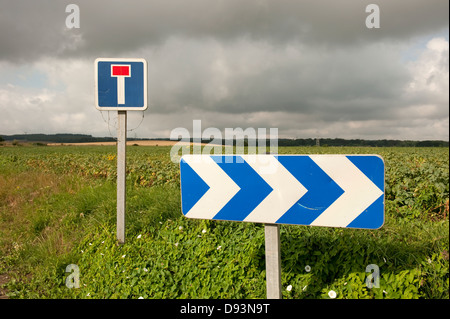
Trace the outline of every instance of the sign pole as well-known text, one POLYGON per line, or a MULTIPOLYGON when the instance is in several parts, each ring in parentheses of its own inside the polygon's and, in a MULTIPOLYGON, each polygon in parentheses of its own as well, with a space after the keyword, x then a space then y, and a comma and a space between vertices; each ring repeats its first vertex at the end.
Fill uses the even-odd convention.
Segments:
POLYGON ((127 121, 127 111, 118 111, 118 119, 117 142, 117 237, 119 244, 123 244, 125 241, 125 226, 126 192, 126 143, 127 121))
POLYGON ((117 144, 117 239, 119 244, 123 244, 125 240, 126 186, 126 154, 127 110, 138 111, 143 111, 147 109, 147 63, 145 59, 139 58, 97 58, 94 63, 95 71, 95 105, 98 110, 107 111, 113 110, 118 112, 117 144))
POLYGON ((280 226, 277 224, 265 224, 265 247, 266 269, 266 279, 267 299, 281 299, 282 296, 281 291, 281 267, 280 244, 280 226))

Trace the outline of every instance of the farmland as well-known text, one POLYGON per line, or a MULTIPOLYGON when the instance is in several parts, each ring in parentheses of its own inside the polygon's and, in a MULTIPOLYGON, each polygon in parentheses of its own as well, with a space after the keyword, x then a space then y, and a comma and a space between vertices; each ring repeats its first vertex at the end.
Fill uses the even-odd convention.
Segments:
MULTIPOLYGON (((154 146, 127 146, 127 207, 126 244, 118 246, 115 239, 116 177, 116 148, 111 146, 16 146, 0 148, 0 294, 15 298, 265 298, 264 226, 260 224, 185 219, 180 212, 179 167, 169 159, 170 147, 154 146), (80 287, 70 289, 64 284, 68 274, 64 270, 71 264, 79 266, 80 287)), ((385 224, 378 230, 346 229, 281 225, 281 250, 283 299, 329 298, 329 292, 334 291, 337 298, 365 298, 386 299, 413 298, 434 299, 449 298, 449 148, 440 148, 279 147, 279 154, 380 154, 385 160, 385 224), (371 264, 378 265, 380 273, 379 288, 368 288, 366 267, 371 264)))

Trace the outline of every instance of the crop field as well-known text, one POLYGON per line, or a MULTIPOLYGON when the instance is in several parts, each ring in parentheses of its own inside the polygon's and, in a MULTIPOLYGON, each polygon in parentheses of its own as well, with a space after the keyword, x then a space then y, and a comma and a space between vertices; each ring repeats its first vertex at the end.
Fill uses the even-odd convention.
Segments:
MULTIPOLYGON (((127 191, 126 242, 122 246, 116 243, 116 146, 2 146, 0 150, 0 298, 93 298, 266 298, 264 242, 264 228, 262 224, 188 219, 181 214, 179 165, 170 160, 170 147, 154 146, 127 146, 127 191), (77 286, 66 285, 74 273, 66 272, 66 266, 78 267, 79 281, 69 281, 77 286)), ((329 299, 331 290, 337 298, 398 299, 403 298, 440 299, 449 297, 449 148, 369 148, 347 147, 279 147, 279 154, 380 154, 385 160, 385 223, 379 230, 369 230, 281 225, 282 294, 284 299, 329 299), (379 274, 365 272, 368 265, 377 265, 379 274)))

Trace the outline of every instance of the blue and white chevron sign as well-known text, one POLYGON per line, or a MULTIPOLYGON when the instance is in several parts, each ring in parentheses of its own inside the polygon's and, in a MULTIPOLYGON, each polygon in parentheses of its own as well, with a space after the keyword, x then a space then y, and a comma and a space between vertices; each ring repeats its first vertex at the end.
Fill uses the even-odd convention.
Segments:
POLYGON ((184 155, 180 160, 182 211, 185 216, 191 218, 267 223, 372 229, 380 228, 384 222, 384 161, 379 155, 267 155, 184 155))

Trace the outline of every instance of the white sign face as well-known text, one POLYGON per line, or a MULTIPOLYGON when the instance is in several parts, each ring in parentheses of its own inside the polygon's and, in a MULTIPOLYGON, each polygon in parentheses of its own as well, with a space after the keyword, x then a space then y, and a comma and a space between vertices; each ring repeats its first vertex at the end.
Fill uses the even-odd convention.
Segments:
POLYGON ((115 110, 119 111, 138 110, 143 110, 147 109, 147 63, 145 59, 99 58, 95 60, 95 92, 96 108, 100 110, 115 110))

